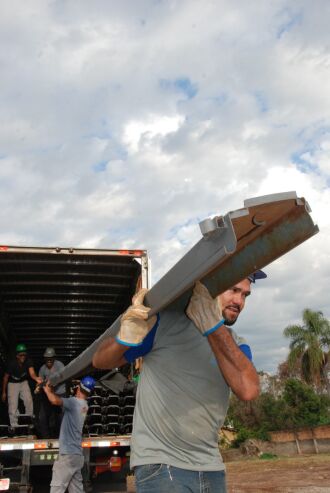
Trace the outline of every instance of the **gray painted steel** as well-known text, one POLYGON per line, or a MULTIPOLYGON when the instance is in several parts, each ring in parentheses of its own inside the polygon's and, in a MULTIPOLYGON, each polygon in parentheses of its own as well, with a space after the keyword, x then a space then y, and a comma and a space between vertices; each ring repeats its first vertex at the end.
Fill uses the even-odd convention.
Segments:
MULTIPOLYGON (((247 234, 238 242, 232 221, 245 218, 249 211, 244 209, 231 212, 208 223, 202 230, 205 236, 147 293, 146 304, 152 308, 150 315, 160 311, 182 295, 182 303, 187 302, 190 296, 192 287, 197 280, 202 280, 213 296, 216 296, 257 269, 262 268, 318 232, 318 228, 313 222, 308 212, 305 200, 297 199, 294 192, 272 195, 244 201, 254 207, 289 200, 293 201, 293 213, 287 214, 275 224, 267 225, 267 221, 260 221, 260 225, 253 221, 255 214, 251 219, 254 226, 250 233, 251 238, 246 239, 247 234), (245 242, 244 247, 240 249, 240 241, 245 242)), ((62 372, 52 377, 51 381, 54 385, 89 370, 93 355, 100 342, 109 336, 113 336, 119 331, 120 321, 120 315, 116 320, 96 341, 74 360, 66 366, 62 372)))

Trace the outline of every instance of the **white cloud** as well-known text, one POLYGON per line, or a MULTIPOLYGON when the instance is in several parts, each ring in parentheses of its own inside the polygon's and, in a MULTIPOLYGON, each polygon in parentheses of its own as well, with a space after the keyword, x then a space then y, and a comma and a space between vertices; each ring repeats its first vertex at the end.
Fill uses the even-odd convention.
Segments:
POLYGON ((328 39, 329 1, 320 0, 317 8, 306 0, 269 2, 221 1, 111 1, 54 2, 13 0, 3 5, 0 23, 0 203, 2 214, 0 243, 118 248, 147 248, 153 260, 154 281, 167 271, 200 237, 198 222, 206 217, 242 207, 245 198, 294 189, 311 203, 313 217, 320 227, 319 234, 266 269, 270 278, 258 285, 236 329, 249 337, 259 368, 272 371, 285 355, 286 342, 282 336, 282 329, 294 320, 298 321, 305 306, 322 309, 329 318, 327 288, 330 276, 330 260, 326 246, 330 241, 329 196, 330 55, 328 39))
POLYGON ((129 147, 132 152, 138 152, 142 139, 145 146, 147 141, 151 141, 158 136, 163 137, 170 133, 175 132, 178 130, 182 123, 183 118, 178 115, 172 117, 161 115, 148 115, 145 120, 137 121, 138 120, 129 121, 125 126, 123 133, 123 142, 129 147))

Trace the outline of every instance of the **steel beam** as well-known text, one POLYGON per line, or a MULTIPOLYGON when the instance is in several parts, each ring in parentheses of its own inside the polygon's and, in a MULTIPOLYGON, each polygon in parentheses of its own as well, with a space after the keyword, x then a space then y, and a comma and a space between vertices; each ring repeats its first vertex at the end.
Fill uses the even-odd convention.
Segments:
MULTIPOLYGON (((205 220, 200 225, 203 237, 177 264, 168 271, 146 295, 146 304, 151 307, 150 316, 162 310, 177 300, 183 308, 188 301, 193 286, 197 280, 202 280, 214 297, 218 295, 256 270, 264 267, 300 244, 318 232, 318 228, 313 222, 308 204, 304 198, 298 198, 295 192, 287 192, 283 194, 270 195, 246 200, 242 209, 230 212, 225 215, 205 220)), ((59 373, 52 376, 51 381, 54 385, 90 370, 93 355, 102 340, 110 336, 114 336, 119 331, 120 315, 111 326, 90 346, 59 373)))

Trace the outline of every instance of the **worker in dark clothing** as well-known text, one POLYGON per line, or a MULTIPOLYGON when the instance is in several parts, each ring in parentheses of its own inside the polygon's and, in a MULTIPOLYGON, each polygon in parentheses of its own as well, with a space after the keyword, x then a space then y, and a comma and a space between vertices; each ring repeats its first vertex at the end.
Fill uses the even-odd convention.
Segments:
POLYGON ((64 493, 67 489, 71 493, 83 493, 83 483, 81 471, 84 463, 84 459, 82 445, 82 431, 88 408, 87 398, 92 394, 95 386, 95 381, 91 376, 86 376, 80 382, 76 389, 75 397, 63 398, 56 395, 52 390, 48 382, 44 388, 45 392, 49 400, 53 405, 62 406, 63 410, 63 416, 60 433, 59 442, 59 458, 54 462, 50 493, 64 493))
MULTIPOLYGON (((40 392, 40 396, 39 425, 40 438, 57 438, 59 434, 62 416, 62 411, 61 407, 51 404, 44 392, 40 392)), ((43 355, 45 362, 41 367, 39 371, 39 375, 43 380, 45 382, 49 380, 49 377, 64 368, 64 364, 60 361, 56 359, 56 353, 54 347, 47 347, 43 355)), ((61 398, 66 396, 66 388, 64 382, 54 388, 54 393, 61 398)))
POLYGON ((42 382, 41 378, 37 376, 34 369, 32 360, 27 355, 27 349, 25 345, 21 343, 16 346, 16 358, 9 362, 3 379, 2 396, 2 401, 5 402, 8 394, 8 413, 11 427, 14 428, 18 425, 18 405, 19 399, 20 397, 23 401, 25 409, 25 414, 33 416, 33 402, 28 380, 29 377, 35 381, 38 384, 42 382))

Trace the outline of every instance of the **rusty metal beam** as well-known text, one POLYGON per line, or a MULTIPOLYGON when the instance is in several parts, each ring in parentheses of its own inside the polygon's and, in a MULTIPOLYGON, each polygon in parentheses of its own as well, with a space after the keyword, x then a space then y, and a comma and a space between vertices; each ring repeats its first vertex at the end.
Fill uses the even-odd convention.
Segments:
MULTIPOLYGON (((183 310, 191 294, 192 287, 197 280, 201 280, 215 297, 256 270, 264 267, 294 248, 318 232, 318 228, 313 222, 308 204, 304 198, 298 198, 295 192, 287 192, 283 194, 268 195, 244 201, 244 208, 205 221, 200 225, 204 237, 147 293, 146 304, 151 307, 150 316, 162 310, 175 301, 183 310)), ((88 348, 68 365, 62 372, 50 378, 54 385, 74 376, 79 375, 91 368, 91 363, 94 352, 102 340, 118 333, 121 318, 119 316, 112 325, 88 348)))

